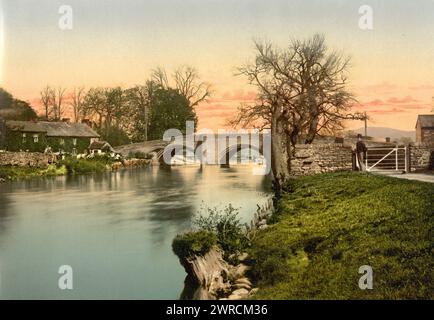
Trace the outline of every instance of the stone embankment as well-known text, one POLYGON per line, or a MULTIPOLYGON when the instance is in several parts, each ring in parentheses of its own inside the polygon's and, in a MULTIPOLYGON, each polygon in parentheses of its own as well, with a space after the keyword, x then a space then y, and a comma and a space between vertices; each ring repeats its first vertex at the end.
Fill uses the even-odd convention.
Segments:
POLYGON ((114 170, 118 170, 122 168, 141 167, 146 166, 150 164, 151 160, 145 159, 126 159, 124 160, 115 162, 111 165, 111 169, 114 170))
POLYGON ((35 168, 46 168, 49 164, 53 162, 53 157, 47 154, 34 152, 9 152, 5 151, 0 153, 0 166, 15 166, 26 167, 24 166, 35 168))

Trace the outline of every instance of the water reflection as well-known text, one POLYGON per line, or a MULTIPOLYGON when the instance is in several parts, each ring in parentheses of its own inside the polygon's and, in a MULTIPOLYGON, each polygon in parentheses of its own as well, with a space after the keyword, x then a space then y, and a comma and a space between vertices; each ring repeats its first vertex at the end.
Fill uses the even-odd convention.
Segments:
POLYGON ((22 180, 17 182, 0 184, 0 298, 31 299, 58 298, 62 299, 79 298, 113 299, 118 298, 141 299, 177 299, 182 290, 185 273, 171 250, 171 242, 175 235, 189 228, 193 216, 204 203, 210 206, 225 205, 229 203, 241 208, 241 218, 247 222, 256 208, 256 204, 261 202, 268 191, 269 178, 252 175, 251 168, 242 166, 223 169, 217 166, 200 167, 144 168, 95 175, 22 180), (68 292, 57 289, 57 268, 63 264, 71 264, 75 273, 74 290, 68 292))

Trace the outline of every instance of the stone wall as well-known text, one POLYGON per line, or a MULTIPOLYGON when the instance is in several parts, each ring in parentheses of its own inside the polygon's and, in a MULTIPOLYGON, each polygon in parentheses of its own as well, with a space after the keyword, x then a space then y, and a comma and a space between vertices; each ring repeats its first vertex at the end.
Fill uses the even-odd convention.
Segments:
POLYGON ((416 141, 419 143, 429 144, 433 144, 434 142, 434 129, 432 128, 423 128, 417 130, 417 137, 416 141))
POLYGON ((294 175, 304 175, 338 171, 352 171, 352 147, 349 145, 334 143, 328 144, 304 144, 296 145, 295 154, 291 160, 291 170, 294 175))
POLYGON ((42 153, 32 152, 0 152, 0 166, 25 166, 43 168, 47 167, 51 160, 51 156, 42 153))
POLYGON ((410 171, 415 171, 431 169, 433 168, 434 156, 434 145, 430 145, 424 144, 426 145, 418 145, 410 147, 410 171))

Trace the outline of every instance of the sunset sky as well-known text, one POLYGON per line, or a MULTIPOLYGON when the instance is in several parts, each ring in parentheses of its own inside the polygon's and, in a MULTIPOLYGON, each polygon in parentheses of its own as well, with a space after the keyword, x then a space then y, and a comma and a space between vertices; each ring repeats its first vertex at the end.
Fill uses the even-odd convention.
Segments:
MULTIPOLYGON (((434 0, 404 0, 361 1, 335 0, 279 0, 275 1, 251 0, 64 0, 0 0, 0 85, 17 97, 38 106, 39 92, 45 85, 71 87, 77 86, 129 86, 144 83, 153 67, 161 66, 170 71, 181 65, 191 65, 197 68, 203 80, 211 84, 214 91, 212 99, 197 108, 201 128, 217 129, 224 126, 225 121, 243 101, 251 101, 255 95, 254 88, 247 85, 245 78, 234 76, 236 68, 253 58, 252 38, 267 39, 283 47, 292 38, 305 38, 317 33, 324 34, 330 48, 340 50, 351 56, 350 86, 360 103, 359 111, 367 111, 372 118, 370 125, 409 130, 414 129, 417 114, 430 113, 434 91, 434 0), (358 25, 360 15, 358 11, 361 5, 370 5, 374 9, 374 30, 361 30, 358 25), (73 30, 61 30, 58 25, 60 5, 69 4, 73 10, 73 30)), ((362 126, 361 122, 352 122, 347 125, 353 129, 362 126)))

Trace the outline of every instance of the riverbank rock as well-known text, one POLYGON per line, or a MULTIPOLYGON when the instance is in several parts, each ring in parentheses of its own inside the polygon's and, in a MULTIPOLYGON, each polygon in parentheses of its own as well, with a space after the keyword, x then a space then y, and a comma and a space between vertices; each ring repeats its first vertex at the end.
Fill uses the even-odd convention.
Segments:
POLYGON ((254 288, 250 291, 249 296, 251 296, 255 294, 259 291, 259 288, 254 288))
POLYGON ((228 280, 229 270, 230 266, 223 258, 223 251, 216 247, 212 247, 209 252, 202 256, 195 256, 184 259, 181 263, 186 271, 199 285, 201 289, 199 293, 195 292, 195 299, 214 299, 230 294, 231 286, 228 280))
POLYGON ((240 278, 242 278, 246 275, 244 274, 251 269, 251 267, 245 264, 241 263, 240 264, 231 268, 230 272, 231 278, 235 281, 240 278))
POLYGON ((247 260, 249 256, 248 255, 245 251, 244 253, 243 253, 238 256, 238 260, 239 262, 243 262, 247 260))
POLYGON ((250 287, 252 286, 252 284, 248 278, 244 277, 245 278, 240 278, 235 281, 235 284, 243 284, 250 287))
POLYGON ((229 295, 228 300, 239 300, 247 298, 249 295, 249 291, 247 289, 241 288, 242 289, 238 289, 232 292, 230 296, 229 295))
POLYGON ((258 227, 263 226, 261 225, 266 225, 267 223, 266 219, 263 219, 258 222, 258 227))

